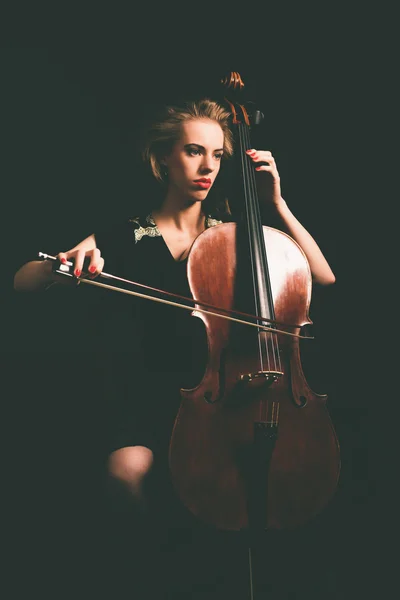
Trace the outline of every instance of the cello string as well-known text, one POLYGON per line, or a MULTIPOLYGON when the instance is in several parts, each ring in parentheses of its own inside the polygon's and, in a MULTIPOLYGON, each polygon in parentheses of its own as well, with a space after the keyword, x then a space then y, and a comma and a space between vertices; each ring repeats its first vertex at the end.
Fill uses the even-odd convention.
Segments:
MULTIPOLYGON (((258 234, 258 227, 254 220, 256 214, 254 209, 256 204, 254 192, 254 182, 251 177, 254 173, 251 167, 251 158, 246 155, 245 150, 251 148, 248 129, 243 125, 239 125, 241 156, 245 195, 245 203, 247 215, 247 223, 248 241, 250 249, 250 255, 252 271, 254 296, 256 304, 256 311, 259 315, 262 311, 260 300, 260 288, 259 284, 261 280, 260 274, 256 272, 256 260, 258 268, 260 267, 259 255, 256 259, 255 248, 260 246, 260 240, 258 234)), ((268 344, 265 344, 265 340, 261 340, 260 329, 257 337, 259 356, 260 371, 264 371, 264 350, 266 355, 267 369, 270 370, 270 361, 268 344)), ((268 402, 259 401, 259 421, 265 421, 268 408, 268 402)))
MULTIPOLYGON (((252 192, 252 207, 254 216, 253 231, 257 238, 260 249, 264 243, 265 246, 260 210, 256 188, 255 173, 252 165, 251 158, 247 157, 246 163, 248 174, 248 180, 250 184, 252 192)), ((274 345, 275 337, 272 333, 269 335, 260 335, 261 340, 260 341, 261 348, 264 348, 268 369, 271 370, 271 360, 270 355, 272 355, 272 360, 275 370, 280 370, 277 363, 277 355, 279 358, 279 353, 274 345)), ((245 133, 246 133, 247 142, 246 146, 250 148, 250 138, 248 128, 245 133)), ((265 268, 263 272, 267 272, 265 268)))
MULTIPOLYGON (((247 230, 248 238, 248 242, 250 250, 250 257, 254 297, 256 302, 255 312, 257 313, 261 312, 260 307, 257 302, 258 295, 258 291, 256 287, 256 273, 254 261, 254 240, 252 239, 251 232, 252 228, 251 225, 250 204, 247 186, 246 185, 246 170, 248 178, 248 158, 245 154, 246 144, 245 135, 243 130, 244 128, 240 122, 238 125, 240 148, 240 156, 242 172, 244 184, 243 188, 245 201, 244 203, 248 225, 247 230)), ((259 352, 260 370, 263 370, 263 356, 260 335, 257 339, 258 342, 259 352)))
MULTIPOLYGON (((252 204, 252 209, 253 213, 257 216, 255 212, 255 208, 257 203, 256 200, 257 197, 256 192, 254 176, 254 172, 252 166, 251 158, 247 156, 247 160, 245 160, 247 173, 247 178, 251 188, 253 201, 252 204)), ((261 359, 261 370, 264 370, 263 347, 265 351, 267 366, 269 371, 271 367, 269 353, 268 344, 265 339, 264 335, 262 340, 260 335, 259 338, 260 349, 261 359)), ((259 228, 256 223, 252 223, 252 230, 253 234, 258 238, 257 242, 260 246, 259 228)), ((251 148, 251 145, 249 131, 247 128, 244 133, 246 140, 245 147, 249 149, 251 148)), ((261 306, 258 306, 257 312, 262 312, 261 306)), ((260 293, 260 290, 257 292, 260 293)))
MULTIPOLYGON (((248 177, 252 190, 252 209, 254 214, 253 233, 256 237, 259 250, 265 242, 263 236, 262 222, 259 207, 258 197, 256 188, 255 175, 252 159, 248 156, 247 161, 248 177)), ((273 344, 272 344, 270 353, 270 344, 271 336, 262 334, 260 330, 259 334, 260 346, 266 358, 266 367, 262 366, 262 370, 266 369, 271 372, 271 353, 276 367, 273 344)), ((269 403, 267 399, 259 401, 259 419, 262 423, 268 421, 268 413, 269 403)), ((250 150, 252 148, 249 131, 247 130, 247 146, 250 150)), ((261 277, 259 293, 265 292, 264 286, 265 282, 261 277)), ((265 306, 260 307, 259 313, 265 314, 265 306)), ((259 254, 258 258, 259 264, 261 258, 259 254)), ((264 267, 264 273, 266 272, 264 267)))
MULTIPOLYGON (((259 226, 255 226, 256 233, 258 237, 258 242, 261 248, 266 245, 262 223, 258 198, 256 184, 255 173, 253 168, 251 168, 252 164, 250 159, 246 162, 248 162, 250 172, 249 179, 250 180, 253 192, 254 204, 253 210, 254 209, 259 226)), ((267 355, 269 360, 268 344, 271 343, 271 352, 273 357, 275 370, 282 371, 278 339, 277 335, 271 334, 263 336, 267 355)), ((250 138, 249 131, 247 131, 248 143, 247 145, 250 147, 250 138)), ((275 315, 271 313, 270 317, 275 317, 275 315)), ((271 308, 273 312, 273 303, 271 308)), ((268 272, 265 267, 265 272, 268 272)))
MULTIPOLYGON (((260 206, 258 201, 255 209, 258 211, 260 224, 261 225, 260 230, 260 243, 265 250, 265 254, 264 257, 266 268, 265 272, 267 273, 267 284, 269 288, 270 292, 271 304, 271 316, 275 316, 274 309, 274 303, 271 284, 267 255, 267 241, 266 243, 260 212, 260 206)), ((266 344, 271 344, 272 352, 274 360, 274 366, 276 370, 282 371, 282 367, 280 357, 278 337, 274 332, 269 335, 263 335, 266 344)), ((253 169, 252 174, 254 182, 254 186, 256 186, 255 179, 255 173, 253 169)))
MULTIPOLYGON (((252 210, 254 217, 254 221, 252 225, 252 229, 260 249, 265 248, 265 253, 258 257, 264 264, 263 272, 268 279, 269 274, 266 253, 264 231, 261 216, 256 184, 256 179, 252 161, 248 156, 246 161, 247 171, 247 178, 250 185, 251 192, 252 210)), ((259 336, 260 340, 260 348, 265 350, 268 371, 271 370, 271 355, 275 371, 282 371, 278 341, 276 333, 264 333, 260 332, 259 336)), ((277 413, 275 410, 275 403, 270 407, 267 399, 259 403, 259 415, 260 421, 268 422, 268 417, 270 417, 271 426, 275 425, 275 420, 277 413), (267 415, 270 409, 272 414, 267 415)), ((251 148, 249 128, 246 128, 244 134, 247 142, 244 147, 251 148)), ((270 305, 270 317, 275 318, 274 312, 273 301, 271 298, 270 305)), ((262 313, 261 306, 257 306, 257 312, 262 313)), ((263 283, 270 287, 270 279, 263 283)), ((269 290, 264 290, 267 294, 269 290)), ((270 296, 272 299, 272 289, 270 296)))

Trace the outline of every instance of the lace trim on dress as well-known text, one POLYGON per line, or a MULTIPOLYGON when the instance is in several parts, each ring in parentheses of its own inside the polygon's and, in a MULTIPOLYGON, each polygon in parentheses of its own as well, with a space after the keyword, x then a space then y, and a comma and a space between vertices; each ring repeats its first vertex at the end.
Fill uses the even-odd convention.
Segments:
POLYGON ((139 241, 145 236, 154 237, 161 236, 161 234, 153 219, 149 213, 145 220, 148 226, 144 227, 140 224, 140 218, 138 217, 129 220, 129 222, 133 223, 138 226, 134 231, 135 239, 135 244, 139 241))
MULTIPOLYGON (((140 222, 140 217, 136 217, 128 220, 129 222, 134 224, 138 227, 134 228, 135 243, 139 242, 144 236, 155 237, 161 236, 161 233, 158 228, 155 222, 150 213, 145 219, 147 225, 143 227, 140 222)), ((215 219, 210 216, 206 216, 206 229, 223 223, 221 222, 223 221, 215 219)))

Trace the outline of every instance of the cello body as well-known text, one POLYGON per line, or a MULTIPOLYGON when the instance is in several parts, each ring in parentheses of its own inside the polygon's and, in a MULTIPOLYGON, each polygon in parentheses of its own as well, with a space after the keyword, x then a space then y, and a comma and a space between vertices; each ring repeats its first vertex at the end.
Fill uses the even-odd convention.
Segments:
MULTIPOLYGON (((207 335, 208 359, 202 379, 194 389, 181 389, 181 401, 170 440, 169 460, 172 483, 183 505, 200 520, 223 530, 242 530, 249 527, 250 513, 255 513, 262 529, 282 529, 300 526, 319 513, 328 502, 336 488, 340 470, 339 444, 326 406, 327 396, 315 393, 308 385, 301 365, 299 338, 295 335, 262 331, 194 310, 191 317, 202 319, 207 335), (279 341, 280 376, 272 381, 256 374, 260 372, 260 337, 267 350, 273 337, 279 341), (268 439, 272 431, 274 439, 273 444, 268 439)), ((242 257, 239 224, 225 223, 206 230, 195 241, 190 251, 187 268, 189 284, 194 299, 229 309, 240 310, 247 307, 244 291, 248 283, 248 264, 242 257)), ((308 315, 312 286, 310 268, 302 250, 291 237, 271 227, 261 226, 269 259, 269 276, 277 323, 297 324, 292 333, 299 333, 302 326, 311 323, 308 315)))

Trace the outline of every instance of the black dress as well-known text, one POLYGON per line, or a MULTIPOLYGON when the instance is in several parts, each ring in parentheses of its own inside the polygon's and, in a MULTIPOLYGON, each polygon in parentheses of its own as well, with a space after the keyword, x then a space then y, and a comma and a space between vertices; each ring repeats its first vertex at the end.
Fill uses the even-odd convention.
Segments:
MULTIPOLYGON (((106 362, 103 391, 107 396, 106 401, 113 406, 110 451, 124 446, 144 445, 156 451, 161 447, 165 451, 180 402, 180 387, 192 387, 200 381, 205 367, 207 343, 202 320, 191 316, 191 311, 119 293, 103 293, 97 307, 102 313, 101 345, 107 358, 106 362)), ((106 231, 96 233, 96 243, 105 261, 104 271, 140 283, 187 297, 191 297, 186 271, 187 260, 176 262, 152 218, 148 216, 125 220, 106 231)), ((208 228, 221 222, 208 217, 206 222, 208 228)))

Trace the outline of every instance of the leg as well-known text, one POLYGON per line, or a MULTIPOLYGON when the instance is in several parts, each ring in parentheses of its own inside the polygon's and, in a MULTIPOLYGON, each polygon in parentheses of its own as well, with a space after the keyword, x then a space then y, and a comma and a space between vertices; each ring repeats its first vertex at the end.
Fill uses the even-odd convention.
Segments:
POLYGON ((147 506, 144 490, 145 481, 150 472, 153 465, 154 459, 152 451, 148 448, 144 446, 127 446, 112 452, 108 460, 107 469, 109 488, 114 497, 116 495, 123 497, 122 501, 127 500, 129 505, 130 501, 140 511, 145 511, 147 506))
POLYGON ((125 598, 136 597, 145 599, 154 597, 150 593, 152 578, 157 579, 159 575, 158 570, 158 559, 159 545, 155 530, 154 517, 149 511, 146 499, 145 483, 151 471, 154 461, 153 452, 145 446, 126 446, 115 451, 108 457, 106 475, 107 495, 111 530, 108 536, 110 548, 109 558, 112 592, 116 598, 125 598))

